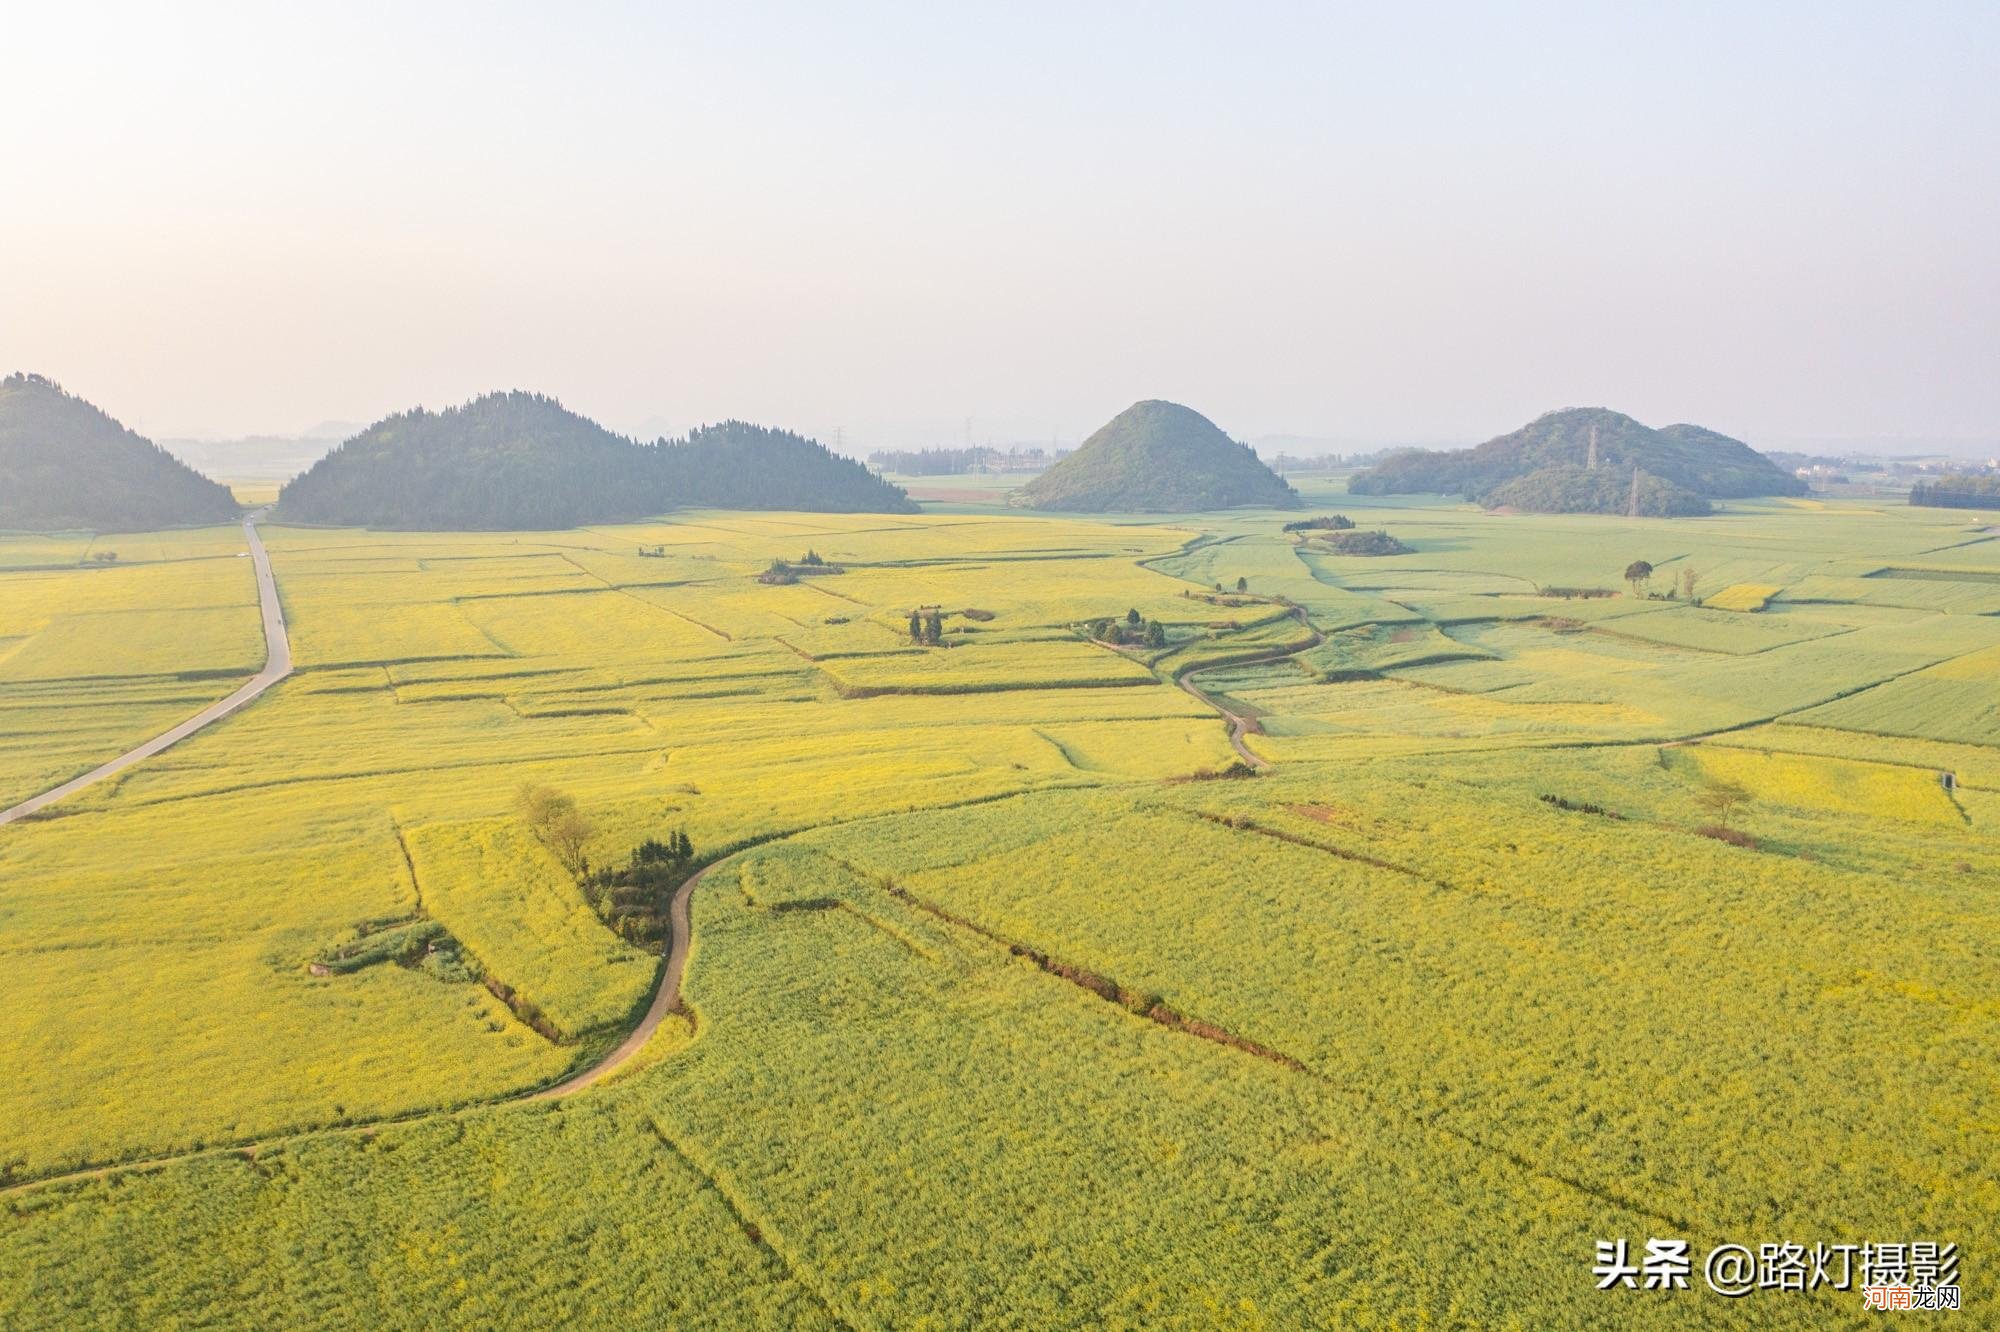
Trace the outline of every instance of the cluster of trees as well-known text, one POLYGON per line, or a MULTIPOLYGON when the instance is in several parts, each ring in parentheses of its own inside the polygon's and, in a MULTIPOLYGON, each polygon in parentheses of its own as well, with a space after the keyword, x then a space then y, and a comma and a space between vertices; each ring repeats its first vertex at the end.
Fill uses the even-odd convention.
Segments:
POLYGON ((908 625, 910 637, 913 644, 928 646, 942 646, 942 623, 941 608, 933 606, 928 608, 919 608, 911 611, 908 625))
POLYGON ((1287 533, 1327 530, 1351 530, 1356 525, 1343 514, 1330 514, 1284 524, 1282 530, 1287 533))
POLYGON ((839 575, 846 572, 845 568, 828 562, 810 548, 801 559, 791 562, 776 559, 759 577, 759 581, 768 584, 794 584, 802 577, 839 575))
MULTIPOLYGON (((1623 575, 1636 598, 1656 595, 1649 592, 1650 582, 1656 572, 1655 567, 1644 559, 1632 561, 1626 568, 1623 575)), ((1698 571, 1684 565, 1664 594, 1666 600, 1684 599, 1699 605, 1694 593, 1699 579, 1698 571)))
POLYGON ((1411 548, 1383 530, 1364 531, 1355 530, 1336 530, 1320 539, 1327 548, 1338 554, 1364 556, 1387 556, 1413 553, 1411 548))
POLYGON ((1922 480, 1913 484, 1909 496, 1910 505, 1953 508, 2000 509, 2000 473, 1944 475, 1934 480, 1922 480))
POLYGON ((684 506, 848 512, 917 512, 907 495, 861 466, 791 432, 731 421, 646 445, 624 438, 539 393, 493 393, 439 413, 418 408, 380 420, 330 453, 281 491, 280 512, 295 521, 401 528, 533 529, 640 518, 684 506))
POLYGON ((657 946, 668 937, 671 897, 696 867, 696 851, 685 829, 676 829, 664 839, 648 838, 633 849, 623 867, 607 867, 585 875, 580 882, 584 897, 605 924, 622 938, 641 946, 657 946))
POLYGON ((1145 620, 1136 608, 1129 608, 1122 619, 1107 617, 1091 621, 1085 628, 1094 640, 1115 646, 1142 646, 1149 649, 1162 649, 1169 645, 1164 625, 1157 620, 1145 620))
POLYGON ((673 893, 696 866, 696 849, 683 827, 666 835, 665 839, 647 838, 631 851, 625 865, 592 870, 585 849, 596 828, 570 795, 547 785, 526 783, 517 792, 515 806, 521 820, 577 881, 587 902, 606 925, 629 942, 642 945, 658 944, 668 933, 667 913, 673 893))

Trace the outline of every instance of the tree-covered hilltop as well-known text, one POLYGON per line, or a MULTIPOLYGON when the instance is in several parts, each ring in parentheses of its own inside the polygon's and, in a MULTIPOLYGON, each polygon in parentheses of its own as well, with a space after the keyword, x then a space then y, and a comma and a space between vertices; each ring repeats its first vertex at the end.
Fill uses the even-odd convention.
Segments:
POLYGON ((412 529, 550 529, 642 518, 682 506, 894 512, 915 511, 903 492, 799 435, 732 422, 697 430, 684 439, 640 444, 611 432, 548 397, 520 391, 491 394, 435 414, 420 408, 381 420, 339 447, 281 491, 279 514, 292 521, 412 529))
POLYGON ((670 504, 746 509, 782 509, 827 512, 917 513, 919 509, 903 490, 873 474, 861 463, 841 456, 796 433, 732 420, 697 429, 679 440, 662 440, 652 447, 659 491, 670 504))
POLYGON ((1260 461, 1250 446, 1234 441, 1201 414, 1171 401, 1145 400, 1121 412, 1073 452, 1016 492, 1015 502, 1030 508, 1090 512, 1141 511, 1188 512, 1242 506, 1297 507, 1300 498, 1287 484, 1260 461))
POLYGON ((1350 480, 1349 491, 1359 494, 1458 493, 1492 507, 1506 506, 1544 512, 1628 512, 1635 468, 1640 476, 1640 513, 1675 515, 1707 513, 1709 498, 1805 494, 1806 484, 1740 441, 1699 426, 1680 424, 1654 429, 1620 413, 1599 407, 1550 412, 1520 429, 1470 449, 1445 451, 1411 450, 1395 454, 1350 480))
POLYGON ((234 521, 241 511, 227 487, 202 476, 164 450, 45 377, 17 372, 0 381, 0 528, 39 530, 81 529, 130 531, 234 521))
POLYGON ((641 448, 543 395, 514 391, 487 394, 464 405, 433 413, 421 407, 382 419, 345 442, 281 490, 278 514, 290 521, 410 529, 547 529, 642 517, 659 510, 641 448))
MULTIPOLYGON (((1527 512, 1627 514, 1634 508, 1634 470, 1559 464, 1541 468, 1505 482, 1480 497, 1487 508, 1509 508, 1527 512)), ((1641 469, 1636 473, 1637 515, 1655 517, 1705 516, 1713 512, 1709 499, 1641 469)))

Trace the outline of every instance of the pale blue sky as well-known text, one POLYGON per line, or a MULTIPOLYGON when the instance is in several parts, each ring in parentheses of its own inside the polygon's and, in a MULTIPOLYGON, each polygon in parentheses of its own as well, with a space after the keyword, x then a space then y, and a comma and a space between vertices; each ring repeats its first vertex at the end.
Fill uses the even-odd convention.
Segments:
POLYGON ((1283 431, 1356 440, 1480 439, 1561 404, 1610 404, 1653 422, 1695 419, 1769 446, 1836 437, 2000 439, 2000 4, 1822 3, 1789 4, 1231 5, 38 5, 9 11, 0 94, 0 368, 40 369, 153 434, 287 431, 515 386, 543 389, 619 428, 742 416, 871 445, 957 442, 967 415, 981 439, 1076 438, 1137 397, 1181 399, 1243 438, 1283 431))

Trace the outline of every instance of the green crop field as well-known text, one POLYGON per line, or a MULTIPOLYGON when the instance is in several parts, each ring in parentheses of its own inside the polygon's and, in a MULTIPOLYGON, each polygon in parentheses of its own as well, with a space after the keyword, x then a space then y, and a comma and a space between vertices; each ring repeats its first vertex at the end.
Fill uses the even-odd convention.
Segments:
MULTIPOLYGON (((0 1326, 1594 1327, 1612 1325, 1590 1271, 1596 1241, 1957 1243, 1974 1321, 1993 1308, 2000 1199, 2000 538, 1947 511, 1854 501, 1730 502, 1709 518, 1529 516, 1303 484, 1308 507, 1391 533, 1409 553, 1343 556, 1282 528, 1298 511, 1078 520, 1011 512, 983 482, 928 477, 940 499, 922 516, 686 512, 652 523, 515 534, 264 527, 298 669, 247 708, 0 835, 0 1326), (655 993, 667 896, 699 864, 680 1012, 610 1076, 568 1096, 536 1098, 614 1051, 655 993), (812 550, 823 571, 760 582, 812 550)), ((263 662, 254 580, 237 528, 95 537, 0 536, 0 808, 90 769, 228 693, 263 662)), ((1646 1326, 1858 1325, 1859 1299, 1824 1291, 1648 1303, 1646 1326)))

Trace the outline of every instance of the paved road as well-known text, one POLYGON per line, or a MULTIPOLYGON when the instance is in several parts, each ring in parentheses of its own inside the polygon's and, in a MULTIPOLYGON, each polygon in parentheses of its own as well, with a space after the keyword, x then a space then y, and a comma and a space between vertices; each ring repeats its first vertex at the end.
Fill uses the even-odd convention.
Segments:
POLYGON ((643 1018, 623 1042, 597 1064, 562 1083, 532 1095, 531 1100, 562 1098, 587 1088, 621 1066, 645 1045, 666 1015, 681 1008, 680 989, 691 941, 690 899, 696 887, 712 871, 727 861, 723 860, 705 867, 680 885, 669 905, 670 943, 656 992, 643 1018))
POLYGON ((163 751, 196 732, 235 712, 292 672, 291 651, 271 565, 255 526, 263 514, 260 510, 244 519, 243 528, 254 564, 267 651, 266 665, 258 674, 233 693, 180 724, 83 775, 1 812, 0 826, 32 814, 163 751))

